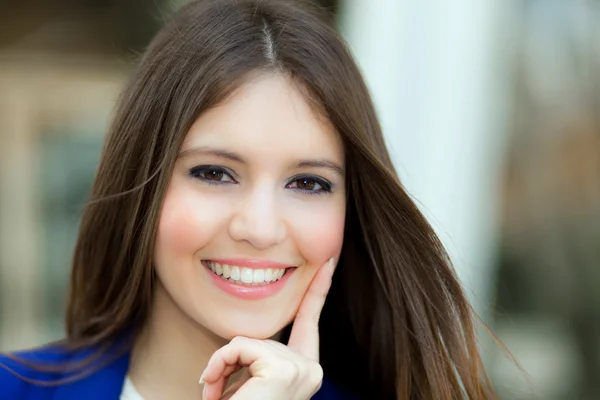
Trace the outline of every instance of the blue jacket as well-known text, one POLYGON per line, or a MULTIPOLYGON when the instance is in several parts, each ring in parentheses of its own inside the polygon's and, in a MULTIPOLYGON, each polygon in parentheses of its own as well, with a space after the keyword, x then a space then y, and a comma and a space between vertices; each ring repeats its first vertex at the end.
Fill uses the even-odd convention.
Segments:
MULTIPOLYGON (((129 352, 127 351, 120 355, 106 351, 105 356, 101 357, 92 364, 94 368, 92 373, 72 382, 59 385, 44 385, 44 382, 52 382, 74 376, 63 373, 47 372, 39 372, 11 359, 4 355, 0 355, 0 400, 118 400, 120 396, 128 368, 129 362, 129 352), (37 382, 26 382, 33 380, 37 382)), ((58 347, 47 347, 14 354, 22 359, 44 365, 59 365, 78 361, 83 359, 95 349, 70 352, 58 347)), ((311 399, 316 400, 348 400, 356 398, 345 393, 328 379, 324 379, 321 390, 311 399)))

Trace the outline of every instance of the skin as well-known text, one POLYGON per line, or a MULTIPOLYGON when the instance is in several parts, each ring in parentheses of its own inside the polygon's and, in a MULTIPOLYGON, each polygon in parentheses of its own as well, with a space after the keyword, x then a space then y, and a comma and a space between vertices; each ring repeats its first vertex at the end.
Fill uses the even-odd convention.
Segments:
POLYGON ((289 398, 290 390, 308 400, 318 386, 322 375, 318 362, 318 319, 329 285, 334 266, 342 247, 345 214, 344 155, 342 142, 334 127, 311 106, 300 87, 287 77, 276 74, 256 75, 220 105, 205 112, 196 120, 185 138, 170 181, 159 222, 154 258, 157 281, 151 318, 133 348, 129 377, 145 400, 164 398, 197 399, 202 397, 202 385, 198 385, 198 377, 205 368, 206 399, 219 399, 228 377, 244 365, 244 375, 230 390, 228 396, 236 396, 238 390, 247 399, 289 398), (296 268, 282 290, 267 299, 251 300, 237 298, 216 287, 202 261, 216 258, 248 258, 280 262, 296 268), (287 324, 294 322, 293 335, 287 346, 272 340, 287 324), (235 155, 235 159, 217 154, 215 150, 235 155))
POLYGON ((320 269, 310 286, 300 306, 287 346, 272 340, 257 340, 239 336, 213 354, 200 380, 204 387, 202 399, 207 400, 260 400, 304 400, 309 399, 319 390, 322 380, 323 372, 319 364, 319 344, 318 321, 326 297, 331 285, 331 279, 336 265, 332 258, 327 264, 320 269), (242 377, 222 395, 227 379, 242 367, 247 368, 242 377))

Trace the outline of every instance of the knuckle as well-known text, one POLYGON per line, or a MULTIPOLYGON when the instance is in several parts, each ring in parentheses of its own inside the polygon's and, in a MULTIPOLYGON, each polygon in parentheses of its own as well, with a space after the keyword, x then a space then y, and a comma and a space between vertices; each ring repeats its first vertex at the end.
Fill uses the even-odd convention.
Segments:
POLYGON ((247 340, 248 339, 242 336, 235 336, 230 342, 230 344, 235 344, 233 345, 241 344, 245 343, 247 340))
POLYGON ((291 383, 295 382, 299 379, 301 374, 299 366, 294 362, 290 360, 285 360, 280 366, 283 373, 282 376, 287 383, 291 383))
POLYGON ((311 386, 314 386, 315 390, 315 392, 319 390, 321 387, 323 379, 324 373, 322 368, 320 364, 316 363, 312 363, 314 364, 310 366, 309 381, 311 386))
POLYGON ((312 368, 311 367, 313 379, 320 383, 323 379, 324 374, 323 369, 320 364, 317 363, 316 362, 312 368))

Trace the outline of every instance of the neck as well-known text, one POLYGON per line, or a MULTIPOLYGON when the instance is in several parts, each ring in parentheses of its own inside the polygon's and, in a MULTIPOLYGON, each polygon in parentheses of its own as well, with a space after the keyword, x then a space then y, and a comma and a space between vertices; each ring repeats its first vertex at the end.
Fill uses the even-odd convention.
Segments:
POLYGON ((206 366, 213 353, 227 342, 189 318, 176 304, 159 282, 154 295, 151 315, 146 325, 136 339, 132 352, 128 375, 141 396, 146 400, 170 398, 185 399, 198 399, 202 397, 202 386, 198 382, 200 375, 206 366))

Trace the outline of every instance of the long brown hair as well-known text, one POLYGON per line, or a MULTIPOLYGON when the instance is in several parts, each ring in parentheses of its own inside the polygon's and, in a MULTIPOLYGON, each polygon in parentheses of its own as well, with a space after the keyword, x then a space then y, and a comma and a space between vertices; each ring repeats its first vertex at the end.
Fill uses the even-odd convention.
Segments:
POLYGON ((329 21, 317 8, 281 0, 204 0, 185 5, 154 38, 119 101, 94 184, 91 200, 83 215, 73 261, 70 296, 66 318, 67 342, 78 348, 111 342, 127 331, 141 328, 150 314, 153 285, 153 249, 161 207, 179 148, 192 123, 202 112, 220 103, 253 73, 285 73, 306 90, 307 97, 335 126, 345 145, 348 196, 345 238, 339 265, 320 320, 322 365, 326 375, 339 385, 368 399, 489 399, 494 397, 477 349, 473 312, 467 301, 447 255, 434 232, 401 185, 392 165, 368 90, 347 47, 329 21))

